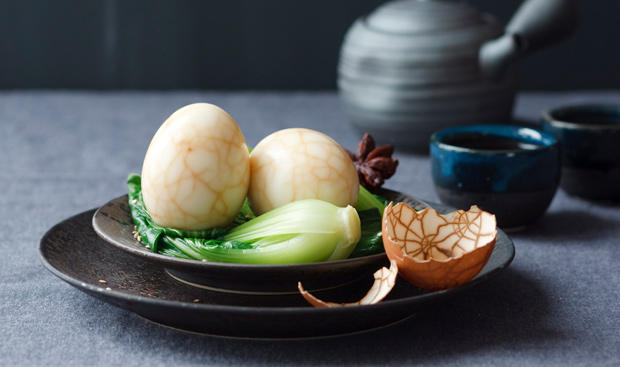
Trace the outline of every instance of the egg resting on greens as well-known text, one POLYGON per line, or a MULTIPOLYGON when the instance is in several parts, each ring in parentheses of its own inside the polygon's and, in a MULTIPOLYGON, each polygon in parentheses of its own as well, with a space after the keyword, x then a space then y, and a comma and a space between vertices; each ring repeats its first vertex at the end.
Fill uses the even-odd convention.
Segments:
POLYGON ((246 197, 250 178, 249 155, 245 140, 239 127, 233 118, 224 110, 214 105, 205 103, 196 103, 181 108, 175 112, 163 123, 154 136, 147 151, 142 168, 142 193, 145 206, 152 219, 160 226, 188 230, 195 230, 225 226, 231 222, 240 209, 246 197))
POLYGON ((292 128, 278 131, 264 138, 252 151, 250 156, 251 180, 248 196, 252 208, 257 215, 291 202, 304 199, 317 199, 329 202, 340 207, 355 205, 359 190, 358 175, 355 167, 349 156, 341 146, 328 136, 317 131, 301 128, 292 128))

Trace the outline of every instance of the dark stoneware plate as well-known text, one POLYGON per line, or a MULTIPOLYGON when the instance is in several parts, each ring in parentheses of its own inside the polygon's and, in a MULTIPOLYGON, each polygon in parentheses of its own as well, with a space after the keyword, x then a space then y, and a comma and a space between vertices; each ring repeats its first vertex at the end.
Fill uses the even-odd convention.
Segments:
MULTIPOLYGON (((297 281, 301 281, 308 290, 316 290, 332 288, 355 281, 365 276, 370 276, 374 271, 387 264, 386 256, 382 254, 338 261, 305 264, 283 265, 265 265, 204 262, 176 258, 152 252, 132 236, 133 226, 126 196, 122 196, 107 203, 98 210, 93 217, 92 225, 99 236, 116 247, 133 255, 163 266, 171 277, 188 284, 215 290, 253 294, 257 293, 268 294, 297 293, 297 281)), ((394 191, 386 190, 382 194, 390 200, 406 202, 417 209, 421 209, 429 205, 420 200, 394 191)), ((439 206, 448 211, 448 207, 439 206)))
MULTIPOLYGON (((510 264, 514 256, 514 248, 511 240, 501 231, 489 262, 475 279, 463 286, 443 291, 428 292, 420 290, 399 279, 394 289, 387 299, 377 305, 324 309, 311 308, 299 295, 254 295, 220 292, 191 286, 178 282, 166 274, 162 266, 143 257, 133 256, 99 238, 90 225, 94 209, 68 219, 51 228, 43 237, 40 243, 40 256, 45 267, 58 277, 79 289, 104 301, 134 312, 151 321, 182 330, 221 336, 249 338, 299 338, 346 334, 385 326, 409 317, 435 302, 442 302, 495 275, 510 264)), ((334 301, 350 301, 359 299, 367 290, 373 280, 369 278, 335 289, 317 292, 317 296, 334 301)))

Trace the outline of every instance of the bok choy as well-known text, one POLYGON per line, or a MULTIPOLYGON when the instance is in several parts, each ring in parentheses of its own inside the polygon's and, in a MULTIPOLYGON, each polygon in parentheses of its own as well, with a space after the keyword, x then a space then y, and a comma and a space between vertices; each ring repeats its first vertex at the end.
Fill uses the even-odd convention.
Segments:
POLYGON ((378 195, 373 194, 361 185, 359 185, 359 192, 357 201, 355 207, 359 212, 373 209, 377 209, 381 217, 385 208, 390 202, 378 195))
POLYGON ((268 212, 234 228, 219 239, 228 245, 223 246, 213 243, 209 246, 198 246, 200 255, 208 261, 249 263, 260 264, 290 264, 345 259, 351 254, 360 238, 361 233, 359 216, 353 207, 340 208, 323 201, 311 199, 293 202, 268 212), (238 246, 241 242, 246 246, 238 246))
POLYGON ((128 178, 129 194, 129 204, 137 232, 142 242, 146 243, 152 251, 176 257, 207 261, 261 264, 280 264, 301 263, 345 259, 352 253, 361 236, 360 218, 356 210, 351 206, 340 208, 330 203, 313 199, 297 201, 272 210, 255 218, 246 202, 231 226, 227 228, 218 228, 201 231, 182 231, 157 226, 148 214, 142 201, 140 189, 140 176, 132 175, 128 178))

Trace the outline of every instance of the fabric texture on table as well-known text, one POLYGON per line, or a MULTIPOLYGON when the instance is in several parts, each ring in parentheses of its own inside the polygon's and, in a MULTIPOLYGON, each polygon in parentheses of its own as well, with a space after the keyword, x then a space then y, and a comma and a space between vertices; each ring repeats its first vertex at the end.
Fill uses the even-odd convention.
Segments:
MULTIPOLYGON (((271 132, 288 127, 306 127, 324 131, 350 150, 354 148, 362 135, 348 123, 336 93, 180 92, 47 92, 16 91, 0 93, 0 247, 2 255, 0 269, 0 365, 125 366, 196 365, 370 365, 399 366, 413 364, 439 366, 620 365, 620 267, 617 256, 620 245, 620 205, 594 203, 571 197, 559 190, 545 218, 524 231, 511 234, 517 250, 513 265, 498 277, 393 327, 346 337, 297 341, 260 341, 227 339, 186 334, 148 323, 142 318, 89 296, 56 278, 41 265, 38 255, 38 241, 48 228, 69 216, 98 206, 126 191, 125 180, 129 172, 139 172, 150 139, 163 120, 178 107, 203 100, 223 107, 238 121, 250 147, 271 132)), ((433 201, 438 201, 432 185, 428 157, 403 153, 397 149, 395 155, 400 161, 397 173, 385 186, 433 201)), ((542 110, 561 104, 586 101, 620 102, 620 93, 526 93, 519 96, 515 112, 516 120, 536 122, 542 110)))

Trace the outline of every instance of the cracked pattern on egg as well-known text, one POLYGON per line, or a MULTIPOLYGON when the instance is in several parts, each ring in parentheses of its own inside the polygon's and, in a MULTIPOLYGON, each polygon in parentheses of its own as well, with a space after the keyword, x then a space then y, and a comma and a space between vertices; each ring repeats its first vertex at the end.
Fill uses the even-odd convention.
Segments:
POLYGON ((162 226, 190 230, 194 230, 224 226, 230 223, 239 210, 246 196, 249 183, 249 155, 242 132, 232 117, 219 107, 204 103, 200 103, 183 107, 171 115, 157 131, 150 144, 144 160, 142 172, 142 190, 144 202, 147 210, 156 223, 162 226))
POLYGON ((467 211, 459 210, 446 214, 440 214, 430 207, 418 212, 404 203, 400 203, 394 206, 391 202, 384 212, 382 227, 384 247, 388 258, 397 261, 400 275, 413 285, 425 289, 432 290, 445 289, 464 284, 472 279, 486 264, 493 250, 497 235, 495 216, 474 206, 467 211))
POLYGON ((341 146, 325 134, 310 129, 294 128, 278 131, 264 138, 250 154, 251 178, 249 197, 252 208, 258 215, 293 201, 312 198, 330 202, 340 207, 355 204, 359 190, 358 175, 351 159, 341 146))
POLYGON ((441 260, 457 257, 489 243, 494 239, 497 233, 494 218, 491 214, 481 211, 478 207, 474 206, 468 211, 459 210, 442 215, 432 208, 428 208, 418 212, 406 205, 400 203, 391 208, 390 215, 385 219, 389 222, 387 227, 390 238, 401 241, 404 253, 419 260, 426 260, 430 258, 441 260))

